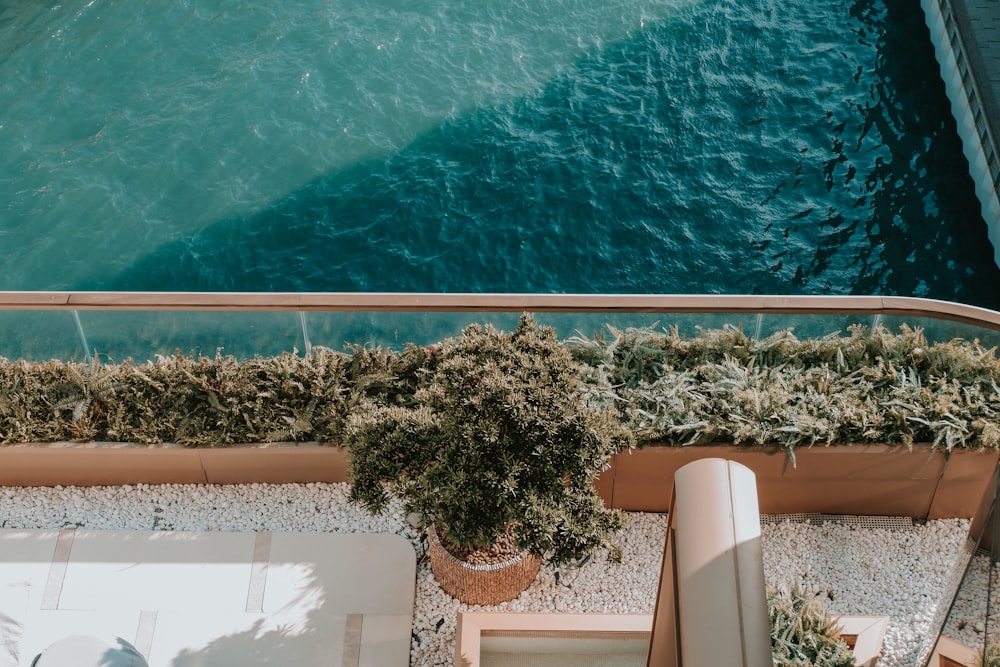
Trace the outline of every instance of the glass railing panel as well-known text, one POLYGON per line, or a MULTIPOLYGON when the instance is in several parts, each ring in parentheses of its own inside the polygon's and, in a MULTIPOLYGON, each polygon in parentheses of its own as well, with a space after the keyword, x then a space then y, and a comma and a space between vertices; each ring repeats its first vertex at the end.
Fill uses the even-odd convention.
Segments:
POLYGON ((994 497, 992 509, 979 529, 970 534, 969 548, 970 558, 960 583, 948 607, 938 641, 938 650, 953 662, 947 662, 943 659, 924 663, 924 667, 956 664, 995 665, 1000 658, 1000 514, 998 510, 998 499, 994 497), (993 660, 961 660, 981 651, 988 647, 993 660))
MULTIPOLYGON (((238 357, 269 356, 294 350, 304 353, 312 344, 342 350, 345 344, 376 345, 398 348, 410 342, 420 345, 433 343, 458 334, 471 322, 488 323, 508 331, 516 325, 520 312, 464 311, 333 311, 155 310, 116 310, 112 298, 103 310, 22 310, 0 311, 0 324, 3 328, 0 353, 10 358, 84 360, 96 351, 102 360, 120 361, 129 358, 139 361, 178 351, 213 356, 217 351, 238 357)), ((923 329, 931 342, 956 338, 977 339, 987 347, 1000 346, 1000 332, 983 327, 927 317, 869 314, 743 313, 558 312, 535 311, 538 322, 555 327, 559 337, 611 338, 614 330, 641 328, 670 331, 676 329, 681 336, 696 336, 700 330, 735 328, 760 339, 790 328, 799 339, 846 333, 855 323, 870 328, 878 323, 896 332, 902 324, 923 329)), ((165 305, 179 302, 176 296, 164 300, 165 305)), ((345 307, 332 298, 331 308, 345 307)), ((465 301, 461 307, 475 307, 474 302, 465 301)), ((226 308, 225 300, 216 302, 217 307, 226 308)), ((280 309, 281 302, 270 303, 280 309)))
POLYGON ((138 363, 153 359, 157 354, 166 355, 177 353, 214 357, 217 352, 239 358, 250 358, 256 356, 273 356, 296 349, 301 353, 305 347, 298 312, 136 311, 114 311, 80 311, 79 316, 92 354, 96 351, 102 361, 119 362, 129 358, 138 363))
POLYGON ((599 336, 610 337, 612 328, 622 331, 632 328, 651 328, 658 331, 671 331, 675 326, 681 336, 696 336, 699 330, 720 329, 727 326, 742 327, 744 331, 756 321, 756 315, 707 313, 699 314, 675 313, 562 313, 540 312, 533 314, 538 322, 555 328, 560 338, 564 339, 577 336, 591 338, 599 336))
POLYGON ((759 318, 756 330, 751 329, 746 331, 761 339, 766 338, 777 332, 790 329, 797 339, 802 340, 809 338, 821 338, 831 334, 848 335, 851 326, 860 325, 870 328, 874 321, 874 315, 832 314, 815 314, 795 313, 793 314, 762 314, 759 318))
MULTIPOLYGON (((993 665, 1000 661, 1000 511, 999 500, 995 500, 989 534, 982 542, 974 564, 978 569, 978 577, 972 591, 980 591, 980 603, 985 588, 985 599, 983 618, 975 629, 983 628, 983 649, 987 650, 993 665)), ((967 607, 960 607, 957 611, 964 612, 967 607)))
POLYGON ((86 361, 86 351, 80 337, 73 311, 42 311, 12 310, 0 312, 0 355, 8 359, 22 359, 30 361, 44 361, 55 359, 66 361, 86 361))
POLYGON ((380 346, 398 350, 408 343, 423 345, 436 343, 446 338, 458 335, 471 323, 490 324, 504 330, 509 330, 517 326, 519 313, 459 312, 411 312, 379 311, 375 312, 309 312, 305 314, 308 335, 312 345, 326 347, 337 350, 343 350, 345 345, 380 346))
POLYGON ((901 325, 905 324, 913 328, 922 328, 929 343, 944 342, 955 339, 962 339, 970 341, 977 340, 986 348, 995 347, 1000 347, 1000 331, 990 329, 972 324, 924 317, 914 317, 890 315, 879 316, 881 324, 894 332, 898 332, 901 325))
MULTIPOLYGON (((407 312, 381 311, 377 312, 310 312, 305 315, 307 331, 311 344, 341 350, 346 344, 377 345, 392 348, 400 348, 407 343, 422 345, 431 344, 458 335, 471 323, 490 324, 502 330, 510 330, 517 326, 520 312, 407 312)), ((663 331, 676 327, 681 335, 695 336, 699 330, 721 328, 727 326, 742 327, 745 331, 755 326, 757 315, 739 314, 612 313, 571 313, 535 312, 534 316, 537 322, 554 328, 561 339, 579 336, 590 338, 611 336, 611 328, 619 330, 648 327, 663 331)))

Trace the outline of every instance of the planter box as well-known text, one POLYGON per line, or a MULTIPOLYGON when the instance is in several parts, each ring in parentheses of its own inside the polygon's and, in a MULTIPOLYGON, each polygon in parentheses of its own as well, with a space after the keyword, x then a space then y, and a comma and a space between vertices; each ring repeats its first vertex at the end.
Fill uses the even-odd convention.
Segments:
MULTIPOLYGON (((550 665, 595 664, 597 659, 606 665, 645 667, 653 619, 653 615, 635 614, 572 614, 459 612, 457 622, 455 665, 461 667, 489 667, 493 665, 533 664, 531 657, 544 655, 550 665)), ((873 667, 880 653, 889 618, 870 616, 842 616, 836 620, 842 629, 842 636, 853 649, 858 667, 873 667)))
POLYGON ((978 651, 945 637, 939 637, 934 650, 928 663, 928 667, 973 667, 980 665, 978 651))
POLYGON ((540 654, 550 657, 561 655, 566 659, 552 664, 596 664, 595 659, 602 659, 600 664, 645 666, 653 615, 649 614, 574 614, 459 612, 457 621, 455 665, 462 667, 489 667, 490 663, 503 665, 508 657, 508 664, 533 664, 531 658, 540 654))
POLYGON ((949 455, 932 451, 929 445, 916 445, 911 452, 905 448, 882 445, 845 445, 796 449, 797 464, 794 468, 783 450, 746 449, 722 445, 682 447, 649 447, 619 455, 598 482, 607 505, 621 509, 658 512, 667 511, 672 492, 674 472, 684 465, 700 458, 717 457, 739 462, 751 469, 757 476, 760 510, 762 514, 812 513, 842 515, 906 516, 918 519, 931 519, 953 517, 974 518, 973 535, 977 533, 992 493, 994 473, 1000 452, 956 450, 949 455))
MULTIPOLYGON (((919 444, 909 453, 905 448, 874 445, 817 447, 796 449, 797 465, 794 469, 784 452, 723 446, 651 447, 618 455, 596 484, 607 505, 630 511, 666 512, 672 491, 673 475, 679 467, 699 458, 718 457, 741 462, 757 474, 760 510, 764 514, 804 513, 905 516, 921 519, 974 517, 973 534, 977 534, 992 494, 992 480, 1000 452, 956 450, 949 456, 919 444)), ((263 443, 220 448, 188 448, 176 445, 142 445, 110 443, 51 443, 0 446, 0 486, 81 486, 139 484, 197 484, 347 482, 348 450, 314 443, 263 443)))
POLYGON ((143 484, 209 484, 347 482, 347 453, 344 449, 312 443, 268 443, 220 448, 189 448, 177 445, 143 445, 112 443, 47 443, 0 447, 0 486, 79 486, 143 484))
POLYGON ((881 652, 883 642, 890 618, 886 616, 842 616, 837 618, 837 623, 841 629, 841 638, 845 640, 854 654, 856 667, 875 667, 881 652))

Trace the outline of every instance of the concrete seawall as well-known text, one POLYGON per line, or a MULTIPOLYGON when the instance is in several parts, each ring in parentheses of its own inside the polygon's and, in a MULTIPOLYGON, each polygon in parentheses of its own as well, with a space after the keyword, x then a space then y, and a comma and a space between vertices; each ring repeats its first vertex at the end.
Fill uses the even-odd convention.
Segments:
POLYGON ((1000 4, 993 0, 920 0, 955 120, 983 215, 994 250, 995 261, 1000 264, 1000 146, 997 141, 1000 130, 1000 111, 997 104, 997 90, 1000 86, 1000 4))

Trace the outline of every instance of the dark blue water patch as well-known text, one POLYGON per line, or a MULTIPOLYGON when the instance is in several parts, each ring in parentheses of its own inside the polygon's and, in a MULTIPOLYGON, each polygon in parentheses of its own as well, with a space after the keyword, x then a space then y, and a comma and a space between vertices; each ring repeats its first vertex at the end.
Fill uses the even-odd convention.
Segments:
POLYGON ((595 50, 535 94, 476 109, 437 125, 401 150, 331 171, 253 213, 220 220, 183 239, 157 249, 113 278, 82 281, 73 288, 132 290, 394 291, 883 294, 917 295, 1000 308, 1000 271, 995 265, 921 13, 904 0, 817 3, 739 2, 709 0, 647 27, 627 40, 595 50))

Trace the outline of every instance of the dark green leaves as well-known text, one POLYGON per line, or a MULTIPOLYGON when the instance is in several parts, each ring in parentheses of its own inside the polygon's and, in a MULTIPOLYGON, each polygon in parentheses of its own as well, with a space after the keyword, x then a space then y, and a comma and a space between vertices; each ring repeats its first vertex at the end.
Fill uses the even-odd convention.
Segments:
POLYGON ((375 510, 385 505, 387 487, 402 497, 410 508, 426 515, 450 543, 460 548, 489 547, 512 524, 521 547, 563 563, 608 544, 609 534, 621 524, 619 514, 605 510, 591 483, 611 455, 632 444, 630 436, 615 417, 591 405, 583 389, 583 371, 549 328, 539 327, 525 314, 514 332, 501 332, 490 326, 472 325, 459 337, 443 341, 437 352, 437 365, 422 377, 414 395, 415 408, 366 402, 349 419, 347 441, 351 450, 352 498, 375 510))

